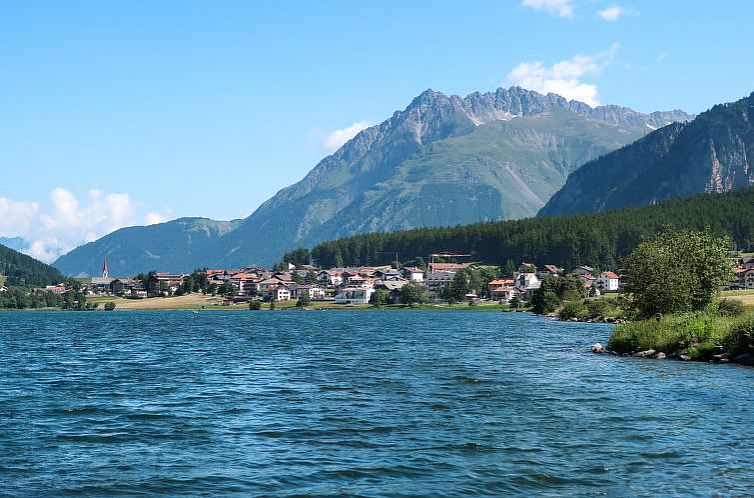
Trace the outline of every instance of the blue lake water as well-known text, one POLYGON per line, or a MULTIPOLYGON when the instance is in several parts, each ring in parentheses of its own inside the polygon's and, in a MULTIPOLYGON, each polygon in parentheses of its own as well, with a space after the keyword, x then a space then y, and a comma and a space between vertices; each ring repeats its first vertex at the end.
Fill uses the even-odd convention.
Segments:
POLYGON ((599 356, 587 352, 590 345, 609 336, 609 326, 551 321, 526 314, 415 311, 241 312, 117 312, 107 313, 0 313, 0 496, 389 496, 738 495, 754 493, 754 368, 599 356))

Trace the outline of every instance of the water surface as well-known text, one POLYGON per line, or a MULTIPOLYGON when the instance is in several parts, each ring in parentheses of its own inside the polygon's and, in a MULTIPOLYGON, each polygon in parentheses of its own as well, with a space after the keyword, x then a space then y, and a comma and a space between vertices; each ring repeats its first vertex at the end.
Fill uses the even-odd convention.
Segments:
POLYGON ((17 496, 231 496, 347 496, 592 495, 625 496, 748 494, 754 493, 754 447, 753 368, 618 358, 588 354, 588 346, 609 336, 609 326, 555 322, 526 314, 415 311, 207 312, 182 312, 0 313, 0 495, 17 496))

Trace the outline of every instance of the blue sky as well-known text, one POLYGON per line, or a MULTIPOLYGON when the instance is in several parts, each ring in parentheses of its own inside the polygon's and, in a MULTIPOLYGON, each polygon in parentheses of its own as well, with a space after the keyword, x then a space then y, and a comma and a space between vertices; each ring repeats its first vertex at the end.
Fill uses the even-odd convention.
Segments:
POLYGON ((319 2, 179 1, 80 2, 76 1, 0 1, 0 104, 4 118, 0 124, 0 236, 21 235, 36 244, 29 252, 45 260, 121 226, 186 216, 204 216, 222 219, 245 217, 276 191, 302 178, 330 150, 361 127, 384 120, 426 88, 463 95, 518 83, 536 90, 553 90, 588 101, 624 105, 643 111, 674 109, 699 112, 718 102, 739 99, 754 90, 754 65, 750 64, 754 15, 748 1, 721 2, 558 0, 319 2))

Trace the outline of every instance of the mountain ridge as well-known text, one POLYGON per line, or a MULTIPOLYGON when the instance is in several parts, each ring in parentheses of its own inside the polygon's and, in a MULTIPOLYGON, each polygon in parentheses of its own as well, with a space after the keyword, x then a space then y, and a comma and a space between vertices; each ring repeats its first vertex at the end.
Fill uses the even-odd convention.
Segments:
POLYGON ((601 211, 623 207, 647 205, 671 198, 705 192, 723 192, 754 185, 754 169, 748 160, 754 153, 754 92, 747 97, 731 103, 715 105, 690 122, 674 123, 654 131, 641 139, 585 164, 570 175, 563 186, 537 214, 541 216, 601 211))
MULTIPOLYGON (((475 92, 465 97, 427 90, 412 99, 405 109, 397 111, 381 123, 363 130, 336 151, 322 159, 302 180, 277 192, 246 218, 208 244, 205 263, 214 266, 240 266, 253 263, 270 264, 278 260, 286 251, 341 236, 379 229, 410 228, 427 224, 438 226, 534 215, 565 180, 567 174, 582 163, 628 143, 669 122, 693 118, 680 110, 645 114, 618 106, 593 107, 552 94, 544 95, 517 87, 484 93, 475 92)), ((57 267, 75 274, 94 270, 96 266, 85 261, 79 248, 55 261, 57 267)), ((131 250, 144 253, 150 245, 159 244, 157 230, 137 248, 131 250)), ((181 254, 165 255, 160 257, 162 263, 175 260, 181 254)))

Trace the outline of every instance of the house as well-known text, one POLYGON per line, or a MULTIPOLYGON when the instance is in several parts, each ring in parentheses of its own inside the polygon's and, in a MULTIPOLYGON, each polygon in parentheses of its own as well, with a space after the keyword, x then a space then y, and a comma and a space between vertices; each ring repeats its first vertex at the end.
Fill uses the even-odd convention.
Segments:
POLYGON ((571 273, 573 273, 577 274, 581 276, 590 275, 594 272, 594 268, 587 266, 583 265, 577 267, 573 269, 571 273))
POLYGON ((402 279, 403 277, 402 273, 398 270, 390 268, 388 269, 379 269, 374 271, 374 277, 381 280, 402 279))
POLYGON ((42 292, 61 295, 67 292, 68 289, 66 288, 65 284, 60 283, 62 284, 54 285, 49 285, 40 290, 44 291, 42 292))
POLYGON ((612 272, 606 271, 600 273, 596 280, 597 288, 603 292, 617 292, 619 288, 620 283, 620 279, 618 275, 612 272))
POLYGON ((8 288, 4 286, 0 286, 0 292, 8 292, 8 288))
POLYGON ((342 277, 342 272, 334 269, 324 270, 320 271, 317 275, 317 280, 327 286, 337 286, 341 284, 343 280, 342 277))
POLYGON ((267 288, 264 294, 265 299, 271 301, 286 301, 291 299, 291 292, 288 286, 282 283, 275 286, 267 288))
POLYGON ((540 288, 541 282, 535 273, 520 273, 515 280, 515 287, 523 300, 529 301, 536 290, 540 288))
POLYGON ((310 300, 321 300, 325 299, 325 289, 319 285, 313 284, 298 284, 294 282, 288 285, 289 289, 290 289, 291 299, 299 299, 304 293, 308 293, 310 300))
POLYGON ((150 275, 148 283, 148 288, 149 294, 155 295, 158 294, 165 294, 174 292, 182 285, 183 281, 188 275, 186 274, 173 274, 165 272, 156 272, 150 275))
POLYGON ((424 282, 430 295, 434 296, 438 294, 445 286, 450 284, 454 281, 456 272, 447 270, 445 271, 441 271, 430 273, 428 274, 426 279, 424 282))
POLYGON ((742 284, 740 288, 749 290, 754 289, 754 268, 750 268, 752 269, 747 269, 739 275, 739 282, 742 284))
POLYGON ((258 292, 257 283, 263 281, 256 274, 250 273, 237 273, 230 277, 229 281, 237 287, 239 294, 251 294, 258 292))
POLYGON ((416 283, 423 282, 424 280, 424 272, 421 268, 415 267, 403 267, 403 276, 409 280, 416 283))
POLYGON ((547 264, 542 267, 537 269, 537 277, 541 280, 548 276, 558 277, 564 270, 554 265, 547 264))
POLYGON ((263 279, 256 282, 257 291, 261 294, 264 295, 271 289, 280 285, 288 284, 277 276, 274 276, 269 278, 263 279))
POLYGON ((491 299, 495 301, 509 301, 518 293, 514 286, 515 282, 513 279, 496 279, 488 282, 488 292, 491 299))
POLYGON ((364 304, 368 304, 374 291, 374 288, 370 286, 347 286, 342 288, 335 297, 335 302, 338 304, 355 305, 364 304))
POLYGON ((454 272, 462 270, 470 267, 472 265, 469 263, 444 263, 432 262, 428 265, 429 273, 444 272, 454 272))
POLYGON ((132 289, 144 290, 142 282, 140 280, 130 279, 116 279, 111 282, 110 286, 110 290, 112 294, 117 296, 121 296, 125 294, 130 294, 132 289))
POLYGON ((743 268, 748 269, 754 269, 754 257, 748 257, 746 258, 742 258, 740 266, 743 268))

